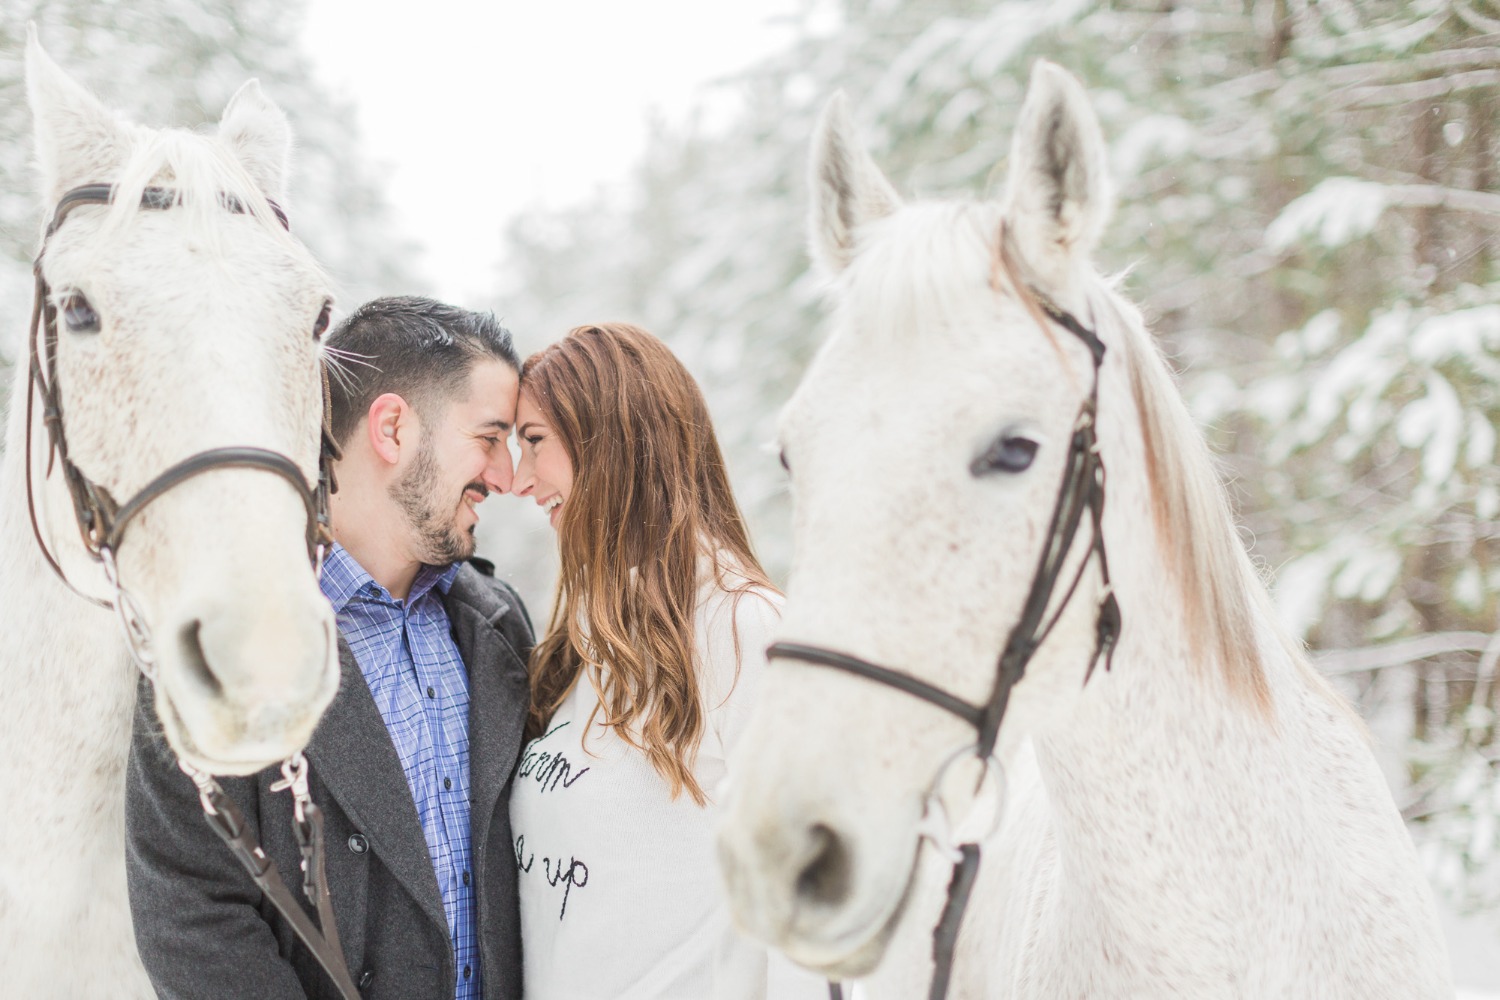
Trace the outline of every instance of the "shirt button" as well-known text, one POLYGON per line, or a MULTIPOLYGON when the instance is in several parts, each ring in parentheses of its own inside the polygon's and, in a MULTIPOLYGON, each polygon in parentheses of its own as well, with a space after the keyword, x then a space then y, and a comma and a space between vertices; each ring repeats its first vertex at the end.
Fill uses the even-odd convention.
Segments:
POLYGON ((427 696, 430 698, 435 698, 435 691, 434 687, 430 686, 426 689, 427 696))
POLYGON ((468 965, 466 965, 463 970, 463 975, 466 980, 471 977, 471 967, 468 965))
POLYGON ((471 878, 470 874, 467 870, 462 873, 462 881, 463 885, 467 886, 470 884, 471 878))
POLYGON ((375 972, 372 970, 366 970, 361 976, 357 984, 358 988, 362 990, 368 988, 375 978, 375 972))
POLYGON ((368 849, 368 842, 366 837, 362 834, 356 832, 348 838, 347 845, 351 852, 358 854, 364 854, 368 849))
POLYGON ((445 777, 443 780, 445 790, 451 790, 452 786, 451 778, 445 777))

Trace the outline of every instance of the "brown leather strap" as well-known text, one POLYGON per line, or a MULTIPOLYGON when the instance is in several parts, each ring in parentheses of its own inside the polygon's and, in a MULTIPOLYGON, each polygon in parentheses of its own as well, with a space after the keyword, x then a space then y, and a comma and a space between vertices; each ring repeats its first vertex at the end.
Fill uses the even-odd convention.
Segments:
POLYGON ((971 843, 960 845, 961 859, 954 867, 944 909, 933 938, 934 975, 929 988, 929 1000, 944 1000, 949 988, 956 948, 957 938, 966 906, 976 880, 980 856, 979 845, 971 843))
POLYGON ((111 516, 107 515, 104 527, 104 544, 117 551, 127 526, 145 507, 176 486, 203 473, 225 468, 257 469, 274 473, 291 483, 304 504, 309 526, 307 539, 310 553, 317 540, 318 511, 316 501, 298 466, 286 456, 265 449, 246 447, 223 447, 198 453, 172 466, 149 482, 111 516))
POLYGON ((303 848, 304 890, 317 909, 321 929, 315 926, 287 888, 275 866, 250 834, 242 812, 217 782, 198 785, 204 806, 205 819, 317 960, 345 1000, 360 1000, 342 953, 323 870, 324 842, 322 815, 316 806, 304 807, 306 829, 298 825, 299 847, 303 848))

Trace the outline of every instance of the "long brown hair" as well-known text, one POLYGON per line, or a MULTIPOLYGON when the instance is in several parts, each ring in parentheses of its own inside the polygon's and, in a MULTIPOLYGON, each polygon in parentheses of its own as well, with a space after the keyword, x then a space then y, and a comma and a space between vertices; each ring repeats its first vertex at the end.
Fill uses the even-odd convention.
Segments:
POLYGON ((562 339, 528 358, 522 369, 522 389, 535 402, 566 451, 573 468, 572 484, 558 520, 561 569, 551 623, 531 655, 530 734, 537 735, 582 676, 595 687, 608 727, 643 752, 677 797, 684 788, 700 806, 707 801, 691 770, 705 729, 705 712, 693 653, 700 556, 712 556, 718 582, 735 590, 772 586, 751 548, 743 518, 735 502, 704 398, 692 376, 661 340, 634 325, 613 323, 575 328, 562 339))

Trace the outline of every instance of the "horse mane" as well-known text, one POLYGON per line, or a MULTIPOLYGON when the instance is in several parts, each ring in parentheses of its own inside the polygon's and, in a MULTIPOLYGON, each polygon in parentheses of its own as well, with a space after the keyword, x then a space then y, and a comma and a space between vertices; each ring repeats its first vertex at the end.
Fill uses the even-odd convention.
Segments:
POLYGON ((1313 664, 1302 641, 1283 625, 1271 600, 1266 576, 1256 568, 1236 531, 1231 504, 1203 432, 1186 407, 1171 370, 1135 305, 1115 290, 1111 281, 1099 281, 1087 297, 1095 320, 1106 326, 1105 341, 1122 347, 1127 357, 1131 392, 1139 417, 1155 528, 1162 539, 1190 539, 1194 544, 1169 546, 1169 565, 1179 590, 1191 645, 1219 662, 1230 690, 1269 718, 1274 710, 1263 658, 1273 650, 1280 650, 1306 687, 1328 701, 1362 733, 1368 732, 1358 713, 1313 664))
POLYGON ((1280 645, 1311 673, 1307 656, 1276 619, 1261 578, 1236 533, 1230 502, 1203 434, 1184 403, 1166 361, 1134 305, 1101 281, 1087 298, 1095 321, 1105 328, 1104 340, 1124 353, 1132 399, 1137 410, 1155 529, 1163 544, 1164 555, 1181 599, 1190 644, 1202 654, 1218 661, 1230 691, 1269 715, 1272 701, 1264 665, 1264 629, 1272 629, 1280 645))
MULTIPOLYGON (((134 140, 124 164, 113 182, 117 191, 103 222, 103 233, 116 235, 139 219, 142 193, 149 186, 171 187, 179 199, 173 212, 182 212, 186 238, 216 253, 222 251, 225 232, 223 223, 227 198, 236 203, 288 249, 293 249, 308 265, 317 266, 306 249, 283 228, 267 197, 232 150, 216 137, 179 128, 153 129, 136 126, 130 130, 134 140)), ((96 178, 93 183, 108 183, 110 178, 96 178)))

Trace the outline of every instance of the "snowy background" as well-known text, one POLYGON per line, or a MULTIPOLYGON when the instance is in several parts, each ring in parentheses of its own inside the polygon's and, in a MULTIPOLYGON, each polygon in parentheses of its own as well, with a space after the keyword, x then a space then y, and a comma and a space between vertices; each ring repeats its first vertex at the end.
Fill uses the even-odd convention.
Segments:
MULTIPOLYGON (((834 88, 848 91, 877 159, 904 193, 932 195, 994 194, 1030 59, 1047 55, 1085 78, 1111 143, 1121 205, 1099 258, 1142 306, 1182 373, 1181 384, 1222 459, 1252 551, 1275 585, 1279 606, 1369 720, 1394 790, 1446 909, 1458 978, 1475 997, 1500 989, 1500 684, 1500 484, 1495 426, 1500 412, 1500 275, 1494 250, 1500 219, 1500 6, 1495 0, 988 0, 774 0, 732 5, 663 0, 545 5, 428 0, 417 15, 336 0, 5 0, 0 18, 0 358, 14 360, 29 307, 29 263, 42 210, 33 194, 21 73, 25 23, 35 20, 50 51, 113 105, 150 124, 211 122, 244 77, 259 76, 299 132, 293 225, 335 275, 345 306, 384 292, 427 291, 498 312, 530 351, 582 321, 629 318, 666 337, 704 384, 758 543, 774 574, 787 565, 787 500, 770 441, 772 421, 818 341, 819 291, 803 251, 803 166, 813 118, 834 88)), ((487 504, 485 547, 543 617, 553 576, 551 538, 537 514, 500 497, 487 504)))

